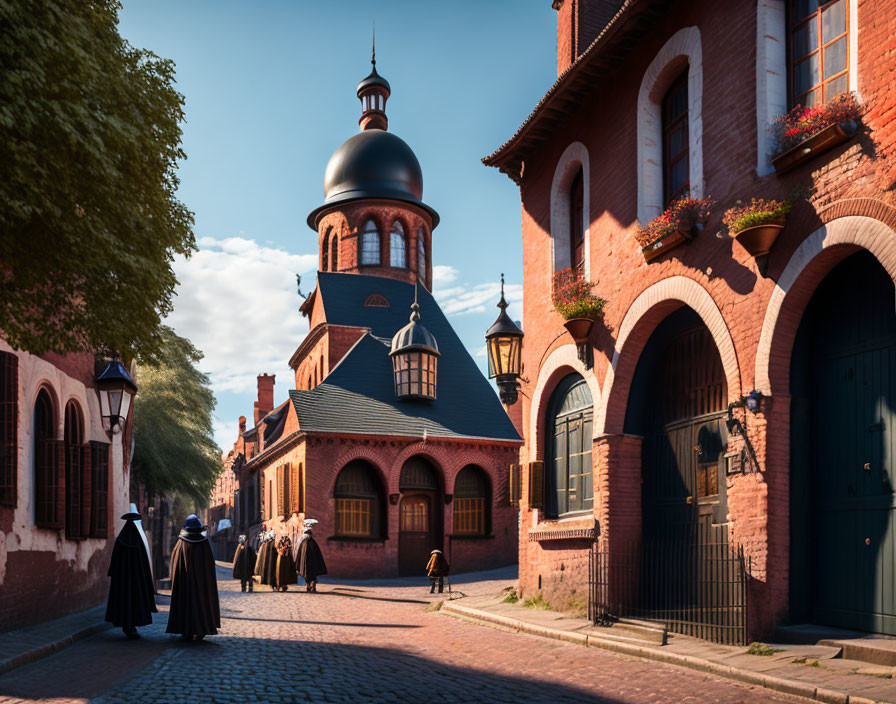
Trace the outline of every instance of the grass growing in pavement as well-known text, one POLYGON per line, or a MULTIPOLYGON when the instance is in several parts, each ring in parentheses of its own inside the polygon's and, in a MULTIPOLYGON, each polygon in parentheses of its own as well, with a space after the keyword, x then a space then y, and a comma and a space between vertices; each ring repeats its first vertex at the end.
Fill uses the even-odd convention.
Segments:
POLYGON ((782 649, 773 648, 767 644, 759 642, 754 642, 750 644, 747 653, 751 655, 764 656, 770 656, 779 652, 782 652, 782 649))
POLYGON ((431 603, 424 608, 425 612, 435 612, 440 611, 445 601, 437 601, 431 603))
POLYGON ((527 598, 523 602, 523 607, 538 610, 550 610, 550 606, 543 598, 542 594, 538 593, 536 596, 527 598))
POLYGON ((511 588, 507 591, 505 598, 503 598, 502 603, 516 604, 519 600, 519 597, 515 589, 511 588))

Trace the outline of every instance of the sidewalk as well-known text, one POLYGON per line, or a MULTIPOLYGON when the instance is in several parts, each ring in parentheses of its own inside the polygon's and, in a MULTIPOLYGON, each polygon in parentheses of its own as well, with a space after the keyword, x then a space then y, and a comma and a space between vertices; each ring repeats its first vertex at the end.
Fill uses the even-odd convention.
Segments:
POLYGON ((833 704, 869 704, 896 701, 896 668, 879 666, 839 657, 841 648, 815 645, 772 645, 778 652, 768 655, 748 655, 746 647, 720 645, 670 633, 666 645, 640 638, 624 628, 595 627, 589 620, 551 611, 526 608, 519 604, 503 603, 504 593, 478 596, 443 602, 441 613, 497 627, 614 651, 618 653, 681 666, 768 688, 775 691, 833 704))
POLYGON ((105 604, 74 614, 17 630, 0 633, 0 675, 54 653, 71 645, 76 641, 112 627, 110 623, 104 622, 105 604))

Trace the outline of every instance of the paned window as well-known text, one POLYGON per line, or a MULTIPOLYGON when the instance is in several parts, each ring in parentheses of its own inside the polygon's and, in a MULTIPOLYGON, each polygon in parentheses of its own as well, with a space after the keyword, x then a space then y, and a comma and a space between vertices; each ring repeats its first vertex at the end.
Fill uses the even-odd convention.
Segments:
POLYGON ((791 42, 790 46, 791 66, 791 105, 812 106, 829 100, 838 94, 848 90, 848 0, 827 1, 815 0, 793 0, 790 4, 791 42))
POLYGON ((410 496, 402 500, 400 514, 400 532, 427 532, 429 529, 429 522, 428 515, 429 503, 427 498, 423 496, 410 496))
POLYGON ((18 359, 16 355, 6 352, 0 352, 0 506, 15 507, 17 502, 18 418, 18 359))
POLYGON ((42 528, 59 529, 64 527, 64 471, 65 467, 64 454, 64 441, 54 439, 56 420, 53 403, 46 390, 42 389, 38 394, 34 409, 34 446, 35 512, 35 525, 42 528))
POLYGON ((420 279, 425 280, 427 271, 425 239, 425 233, 422 227, 418 229, 417 238, 417 261, 418 275, 420 279))
POLYGON ((663 163, 663 175, 664 197, 666 206, 674 201, 687 196, 689 192, 689 138, 688 115, 688 72, 686 69, 671 85, 662 101, 663 163))
POLYGON ((460 471, 455 481, 454 497, 452 503, 453 525, 453 533, 460 535, 485 535, 487 531, 486 523, 487 481, 482 470, 475 466, 469 465, 460 471))
POLYGON ((399 221, 394 221, 390 237, 390 266, 397 268, 406 268, 406 250, 405 235, 403 227, 399 221))
POLYGON ((400 397, 413 396, 436 399, 437 359, 435 355, 423 352, 407 352, 392 356, 396 391, 396 395, 400 397))
POLYGON ((570 261, 572 269, 580 274, 584 271, 585 250, 584 245, 584 211, 583 174, 581 168, 571 183, 569 196, 570 200, 570 261))
POLYGON ((91 486, 90 537, 99 538, 106 538, 108 534, 108 520, 109 444, 92 440, 90 447, 91 486))
POLYGON ((328 228, 324 236, 321 248, 321 271, 329 271, 329 246, 332 228, 328 228))
POLYGON ((331 233, 330 250, 330 271, 339 272, 338 255, 338 232, 331 233))
POLYGON ((340 472, 335 483, 334 492, 336 515, 335 535, 339 537, 354 538, 382 538, 381 522, 382 510, 382 491, 374 469, 370 464, 362 460, 355 460, 346 465, 340 472))
POLYGON ((361 265, 380 265, 380 235, 376 223, 372 220, 367 220, 362 228, 361 241, 361 265))
POLYGON ((83 443, 84 430, 82 414, 76 402, 71 401, 66 405, 65 414, 64 443, 65 447, 65 496, 66 538, 79 539, 88 537, 90 532, 91 496, 91 471, 89 446, 83 443))
POLYGON ((555 516, 578 511, 589 510, 593 507, 592 426, 593 420, 593 401, 586 382, 579 374, 572 374, 562 380, 555 390, 550 403, 550 442, 548 455, 551 466, 545 473, 544 480, 549 485, 546 494, 548 515, 555 516))

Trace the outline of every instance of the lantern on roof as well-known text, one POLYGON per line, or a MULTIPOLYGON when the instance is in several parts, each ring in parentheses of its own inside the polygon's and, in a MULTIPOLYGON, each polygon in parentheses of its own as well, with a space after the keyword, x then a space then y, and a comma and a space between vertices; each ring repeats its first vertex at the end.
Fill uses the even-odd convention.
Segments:
POLYGON ((501 298, 497 305, 501 311, 496 321, 486 332, 489 372, 489 378, 496 379, 501 401, 506 405, 513 405, 518 400, 519 382, 522 373, 521 358, 521 347, 524 333, 506 313, 507 305, 504 295, 504 278, 502 273, 501 280, 501 298))
POLYGON ((392 360, 396 396, 401 399, 411 399, 432 400, 436 399, 437 379, 437 362, 440 355, 435 337, 420 322, 419 306, 415 299, 411 307, 410 322, 396 333, 392 340, 390 356, 392 360))

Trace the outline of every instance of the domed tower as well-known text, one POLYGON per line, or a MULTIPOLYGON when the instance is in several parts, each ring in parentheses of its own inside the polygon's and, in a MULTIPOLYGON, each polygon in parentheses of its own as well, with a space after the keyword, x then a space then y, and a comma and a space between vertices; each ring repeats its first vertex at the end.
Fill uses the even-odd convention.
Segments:
POLYGON ((360 133, 350 138, 335 151, 327 165, 324 181, 325 202, 309 214, 307 223, 319 236, 319 270, 384 276, 413 283, 418 280, 430 291, 432 287, 431 236, 439 221, 438 213, 422 201, 423 180, 421 167, 413 151, 402 139, 387 131, 388 119, 385 110, 391 91, 388 81, 377 73, 374 48, 371 73, 357 86, 357 95, 361 102, 360 133))

